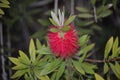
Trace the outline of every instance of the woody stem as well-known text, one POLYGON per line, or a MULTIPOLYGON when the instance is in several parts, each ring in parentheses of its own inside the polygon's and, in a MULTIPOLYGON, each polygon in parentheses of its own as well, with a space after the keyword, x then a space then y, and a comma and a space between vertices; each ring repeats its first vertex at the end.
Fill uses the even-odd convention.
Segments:
MULTIPOLYGON (((96 63, 100 63, 111 62, 120 61, 120 57, 116 57, 118 58, 105 59, 101 60, 93 59, 86 59, 88 58, 84 59, 84 61, 89 62, 96 63)), ((72 57, 75 59, 79 59, 79 57, 77 56, 72 57)))
POLYGON ((71 80, 72 76, 71 73, 72 75, 71 71, 70 60, 71 59, 66 59, 67 69, 67 80, 71 80))

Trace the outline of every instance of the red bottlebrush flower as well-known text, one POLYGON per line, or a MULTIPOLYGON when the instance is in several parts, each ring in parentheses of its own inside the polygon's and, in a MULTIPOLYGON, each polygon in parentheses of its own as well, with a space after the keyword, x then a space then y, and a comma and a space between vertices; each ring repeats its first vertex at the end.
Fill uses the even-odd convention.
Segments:
POLYGON ((70 21, 67 25, 68 26, 63 26, 64 24, 62 23, 65 23, 61 21, 62 25, 57 24, 59 25, 57 26, 54 25, 50 26, 50 28, 48 34, 48 41, 50 48, 54 55, 59 56, 62 58, 66 58, 70 57, 77 52, 78 48, 79 48, 78 43, 78 38, 76 30, 73 25, 70 25, 70 21))

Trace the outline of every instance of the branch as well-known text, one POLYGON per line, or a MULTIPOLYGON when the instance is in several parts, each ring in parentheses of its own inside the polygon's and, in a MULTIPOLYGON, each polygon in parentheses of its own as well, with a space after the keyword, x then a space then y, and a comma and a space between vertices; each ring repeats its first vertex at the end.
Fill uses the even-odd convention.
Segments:
POLYGON ((5 59, 6 61, 4 54, 4 50, 3 45, 4 47, 3 34, 3 26, 1 22, 0 23, 0 45, 3 47, 0 49, 1 57, 0 55, 1 61, 2 75, 1 73, 3 80, 7 80, 7 74, 5 68, 5 59))
POLYGON ((54 0, 54 11, 57 15, 58 7, 58 0, 54 0))
POLYGON ((43 6, 48 4, 54 0, 43 0, 41 1, 32 3, 29 7, 33 8, 43 6))
POLYGON ((71 0, 71 15, 75 14, 74 13, 74 0, 71 0))
POLYGON ((96 8, 97 7, 93 6, 94 14, 95 21, 97 24, 97 17, 96 8))
MULTIPOLYGON (((118 58, 113 58, 106 60, 107 59, 103 60, 90 59, 84 59, 84 61, 89 62, 96 63, 100 63, 111 62, 120 61, 120 57, 116 57, 118 58)), ((73 56, 73 58, 79 60, 80 57, 76 56, 73 56)))
POLYGON ((116 58, 114 58, 106 60, 100 60, 90 59, 86 59, 83 61, 91 62, 100 63, 111 62, 120 61, 120 57, 116 58))

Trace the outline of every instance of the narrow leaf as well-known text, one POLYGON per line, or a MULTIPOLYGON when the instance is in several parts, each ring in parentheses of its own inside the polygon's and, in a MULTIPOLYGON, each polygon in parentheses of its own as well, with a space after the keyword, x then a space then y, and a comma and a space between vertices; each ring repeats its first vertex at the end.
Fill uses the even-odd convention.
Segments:
POLYGON ((119 70, 117 72, 117 70, 113 64, 111 63, 109 63, 112 70, 117 78, 120 79, 120 76, 118 72, 119 70))
POLYGON ((106 62, 104 65, 104 74, 106 74, 109 70, 109 68, 106 62))
POLYGON ((96 65, 94 65, 89 63, 83 62, 85 63, 81 63, 83 64, 81 65, 85 72, 89 74, 94 74, 94 69, 97 69, 96 65))
POLYGON ((64 26, 60 29, 64 32, 66 32, 70 30, 70 27, 68 26, 64 26))
POLYGON ((111 50, 113 43, 113 37, 112 37, 107 41, 104 53, 104 59, 107 58, 111 50))
POLYGON ((10 4, 8 0, 0 0, 2 3, 6 4, 10 4))
POLYGON ((4 15, 4 11, 1 9, 0 10, 0 14, 3 15, 4 15))
POLYGON ((90 11, 86 8, 82 7, 76 7, 76 11, 77 10, 81 12, 88 12, 90 11))
POLYGON ((6 4, 0 3, 0 7, 6 8, 10 8, 10 6, 6 4))
POLYGON ((57 74, 56 75, 56 80, 59 80, 63 73, 65 69, 65 65, 66 67, 65 62, 61 62, 63 63, 61 64, 59 69, 58 70, 57 74))
POLYGON ((41 76, 44 75, 48 74, 55 70, 57 67, 58 69, 58 67, 61 62, 61 60, 60 59, 56 59, 56 60, 52 62, 47 64, 40 73, 41 76))
POLYGON ((94 75, 96 80, 104 80, 99 74, 95 73, 94 75))
POLYGON ((83 18, 93 18, 93 15, 91 14, 86 13, 85 13, 78 14, 78 17, 83 18))
POLYGON ((40 39, 36 39, 36 45, 37 49, 40 49, 42 46, 39 40, 40 39))
POLYGON ((38 48, 37 53, 42 54, 51 54, 50 49, 44 45, 39 49, 38 48))
POLYGON ((20 58, 19 56, 19 61, 25 64, 29 65, 30 63, 30 61, 28 57, 23 51, 19 50, 20 58))
MULTIPOLYGON (((117 62, 115 62, 115 68, 117 72, 119 75, 120 76, 120 70, 119 72, 120 68, 120 64, 117 62)), ((120 77, 119 77, 119 78, 120 78, 120 77)))
POLYGON ((35 75, 36 75, 38 79, 43 80, 50 80, 48 76, 46 75, 42 76, 41 77, 40 72, 41 71, 37 70, 35 71, 35 75))
POLYGON ((85 75, 85 71, 83 69, 82 70, 81 63, 77 61, 72 61, 74 66, 77 71, 84 75, 85 75))
POLYGON ((107 10, 103 12, 98 15, 98 18, 103 18, 108 16, 112 14, 112 11, 111 10, 107 10))
POLYGON ((72 16, 70 16, 67 20, 66 22, 65 20, 64 26, 68 26, 75 18, 77 16, 74 15, 72 16))
POLYGON ((54 33, 58 32, 59 30, 56 28, 51 28, 50 31, 54 33))
POLYGON ((117 57, 117 51, 119 42, 118 37, 117 37, 114 42, 113 45, 112 49, 112 53, 111 58, 116 57, 117 57))
POLYGON ((89 36, 88 35, 84 35, 80 37, 79 40, 81 46, 82 46, 88 43, 89 39, 89 36))
POLYGON ((26 70, 19 70, 17 71, 16 71, 14 75, 13 74, 11 78, 17 78, 22 76, 28 71, 26 70))
POLYGON ((94 43, 92 44, 91 44, 82 49, 82 52, 85 53, 90 52, 88 51, 92 50, 95 45, 94 43))
POLYGON ((24 70, 28 68, 28 66, 23 64, 20 64, 11 68, 14 70, 24 70))
POLYGON ((50 22, 55 26, 59 26, 58 25, 52 18, 49 18, 50 22))
POLYGON ((32 62, 34 62, 36 57, 36 52, 35 54, 36 50, 35 52, 35 47, 33 39, 30 40, 29 50, 30 58, 32 62))
POLYGON ((9 57, 9 60, 13 63, 17 65, 21 64, 20 63, 18 59, 13 57, 9 57))

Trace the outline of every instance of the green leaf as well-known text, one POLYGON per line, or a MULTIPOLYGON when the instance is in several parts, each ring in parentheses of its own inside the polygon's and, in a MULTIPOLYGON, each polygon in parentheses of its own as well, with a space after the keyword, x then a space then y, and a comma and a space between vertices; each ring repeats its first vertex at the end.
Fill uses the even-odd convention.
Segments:
POLYGON ((38 19, 38 22, 43 26, 49 26, 51 24, 49 24, 48 20, 38 19))
POLYGON ((88 63, 85 62, 81 64, 82 67, 86 73, 90 74, 94 74, 94 69, 97 69, 96 65, 95 65, 88 63))
POLYGON ((51 54, 50 49, 44 45, 39 49, 38 48, 37 53, 42 54, 51 54))
POLYGON ((24 75, 28 70, 19 70, 14 73, 16 74, 13 74, 11 78, 18 78, 24 75))
POLYGON ((118 47, 117 52, 117 57, 120 53, 120 47, 118 47))
POLYGON ((91 4, 94 6, 95 6, 96 0, 91 0, 91 4))
POLYGON ((29 65, 30 63, 30 61, 28 57, 23 51, 19 50, 19 54, 20 54, 19 60, 21 63, 29 65))
POLYGON ((81 27, 86 27, 92 25, 95 21, 94 20, 84 21, 86 20, 82 21, 84 20, 80 20, 75 23, 81 27))
POLYGON ((56 28, 51 28, 50 31, 54 33, 58 32, 59 30, 56 28))
POLYGON ((80 46, 82 46, 88 43, 89 39, 89 36, 88 35, 84 35, 79 38, 80 46))
POLYGON ((36 52, 34 42, 32 38, 30 41, 29 50, 30 58, 32 62, 34 62, 36 57, 36 53, 34 52, 36 52))
POLYGON ((13 63, 17 65, 21 64, 20 63, 18 59, 13 57, 9 57, 9 60, 13 63))
POLYGON ((28 66, 23 64, 20 64, 11 68, 14 70, 23 70, 28 69, 28 66))
POLYGON ((109 70, 109 68, 106 62, 104 65, 104 74, 106 74, 109 70))
POLYGON ((68 26, 64 26, 60 29, 64 32, 66 32, 70 30, 70 27, 68 26))
POLYGON ((24 78, 26 80, 33 80, 31 77, 26 74, 25 73, 24 78))
POLYGON ((82 65, 80 62, 76 61, 72 61, 74 66, 77 71, 84 75, 85 75, 85 71, 83 70, 81 65, 82 65))
POLYGON ((51 76, 51 80, 56 80, 56 72, 54 72, 51 76))
POLYGON ((82 7, 76 7, 76 11, 77 10, 81 12, 88 12, 90 11, 86 8, 82 7))
POLYGON ((37 49, 41 49, 42 46, 40 41, 38 40, 40 39, 36 39, 36 45, 37 49))
POLYGON ((117 57, 117 51, 119 42, 118 37, 117 37, 114 42, 113 45, 112 49, 112 53, 111 58, 116 57, 117 57))
POLYGON ((107 10, 105 11, 104 11, 98 15, 98 18, 103 18, 108 16, 112 14, 112 11, 111 10, 107 10))
POLYGON ((79 54, 78 52, 79 55, 82 54, 84 55, 78 60, 81 62, 83 61, 85 57, 88 57, 86 56, 89 51, 92 50, 95 45, 96 44, 91 44, 87 46, 80 50, 79 54))
POLYGON ((61 62, 61 60, 60 59, 56 59, 56 60, 52 62, 47 64, 40 73, 41 76, 48 74, 52 72, 57 68, 58 68, 58 67, 61 62))
POLYGON ((112 37, 107 41, 104 53, 104 59, 107 58, 111 50, 113 43, 113 37, 112 37))
POLYGON ((91 14, 87 13, 82 13, 78 14, 78 17, 83 18, 91 18, 95 17, 91 14))
POLYGON ((109 63, 112 70, 117 78, 120 79, 120 76, 119 71, 113 64, 109 63))
POLYGON ((2 3, 6 4, 10 4, 8 0, 0 0, 2 3))
POLYGON ((56 80, 59 80, 63 73, 65 69, 65 65, 66 66, 65 62, 61 62, 63 63, 61 64, 59 69, 58 70, 57 74, 56 75, 56 80))
POLYGON ((87 53, 88 52, 94 48, 95 44, 93 44, 95 43, 91 44, 82 49, 83 54, 84 53, 87 53))
POLYGON ((0 3, 0 7, 6 8, 10 8, 10 6, 6 4, 0 3))
POLYGON ((74 16, 70 16, 67 20, 66 22, 65 20, 64 26, 67 26, 75 19, 76 15, 72 15, 74 16))
POLYGON ((38 79, 43 80, 50 80, 48 76, 46 75, 42 76, 41 77, 40 72, 41 71, 37 70, 35 71, 35 75, 36 75, 38 79))
POLYGON ((4 11, 1 9, 0 10, 0 14, 3 15, 4 15, 4 11))
POLYGON ((55 26, 59 26, 58 25, 52 18, 49 18, 50 22, 55 26))
MULTIPOLYGON (((119 75, 120 76, 120 70, 119 72, 120 68, 120 64, 117 62, 115 62, 115 68, 117 72, 119 75)), ((119 78, 120 78, 120 77, 119 77, 119 78)))
POLYGON ((99 74, 95 73, 94 75, 96 80, 104 80, 99 74))

